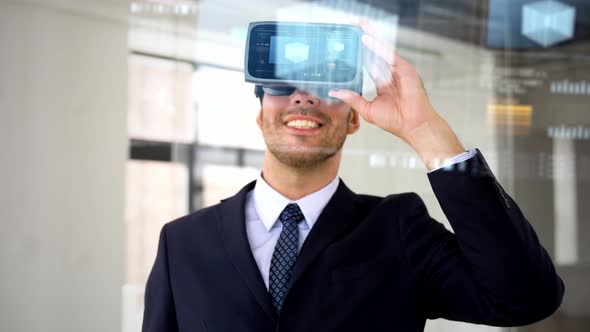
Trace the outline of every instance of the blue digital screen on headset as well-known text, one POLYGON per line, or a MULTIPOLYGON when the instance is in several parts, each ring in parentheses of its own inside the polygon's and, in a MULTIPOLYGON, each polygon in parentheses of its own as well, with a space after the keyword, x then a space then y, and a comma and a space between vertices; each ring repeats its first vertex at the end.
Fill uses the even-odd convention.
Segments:
POLYGON ((346 38, 346 36, 339 36, 331 37, 323 36, 303 38, 296 36, 287 36, 276 35, 270 37, 269 50, 269 64, 274 65, 275 76, 293 79, 296 78, 313 81, 317 80, 344 81, 352 79, 355 73, 356 59, 357 54, 356 43, 352 38, 346 38))
POLYGON ((252 31, 249 47, 249 58, 247 66, 250 76, 258 78, 269 79, 303 81, 348 82, 355 79, 359 71, 359 33, 351 28, 336 26, 309 26, 261 25, 252 31))
POLYGON ((340 38, 333 38, 325 40, 317 39, 304 39, 299 37, 283 36, 270 36, 269 63, 288 65, 299 64, 311 61, 335 62, 339 60, 347 62, 351 65, 355 65, 356 55, 356 50, 351 47, 352 40, 340 38))

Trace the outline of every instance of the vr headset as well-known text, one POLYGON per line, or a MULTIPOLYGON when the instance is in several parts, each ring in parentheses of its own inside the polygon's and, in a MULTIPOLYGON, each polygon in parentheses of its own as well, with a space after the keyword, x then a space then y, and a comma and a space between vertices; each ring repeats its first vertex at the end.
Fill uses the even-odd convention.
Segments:
POLYGON ((338 24, 282 22, 266 21, 249 23, 245 54, 244 73, 246 82, 255 83, 255 94, 259 99, 266 93, 272 95, 284 96, 292 94, 297 89, 306 91, 318 97, 331 101, 336 100, 328 97, 328 92, 332 89, 348 89, 362 94, 362 47, 361 42, 362 30, 357 26, 338 24))

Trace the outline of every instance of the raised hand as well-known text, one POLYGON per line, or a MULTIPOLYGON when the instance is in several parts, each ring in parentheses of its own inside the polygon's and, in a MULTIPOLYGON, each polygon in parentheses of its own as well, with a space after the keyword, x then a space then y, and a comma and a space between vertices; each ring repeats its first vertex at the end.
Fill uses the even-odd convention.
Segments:
POLYGON ((377 89, 377 97, 370 101, 350 90, 331 90, 330 96, 340 99, 357 111, 367 121, 397 136, 405 141, 415 149, 429 169, 435 168, 445 159, 452 157, 464 151, 463 147, 444 119, 433 108, 418 74, 415 68, 398 54, 390 43, 379 37, 374 28, 364 21, 360 24, 365 34, 361 37, 365 48, 365 66, 377 89))

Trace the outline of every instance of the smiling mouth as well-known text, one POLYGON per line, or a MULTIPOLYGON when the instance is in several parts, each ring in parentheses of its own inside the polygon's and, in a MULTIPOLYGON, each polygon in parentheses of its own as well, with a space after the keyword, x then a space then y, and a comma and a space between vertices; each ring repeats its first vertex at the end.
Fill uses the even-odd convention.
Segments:
POLYGON ((306 120, 291 120, 293 121, 288 121, 286 124, 287 127, 299 129, 313 129, 322 127, 322 124, 319 123, 314 121, 306 120))

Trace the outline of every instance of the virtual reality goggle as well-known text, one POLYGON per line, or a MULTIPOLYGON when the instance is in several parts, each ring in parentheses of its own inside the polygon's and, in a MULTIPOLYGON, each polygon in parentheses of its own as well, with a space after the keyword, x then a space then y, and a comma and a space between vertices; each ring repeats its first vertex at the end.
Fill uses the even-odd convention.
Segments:
POLYGON ((277 22, 268 21, 266 22, 254 22, 249 24, 245 54, 244 73, 246 82, 256 83, 255 94, 260 99, 264 93, 277 96, 283 96, 290 95, 297 89, 309 92, 321 98, 330 99, 328 92, 332 89, 348 89, 362 94, 362 64, 361 29, 356 26, 340 24, 277 22))

